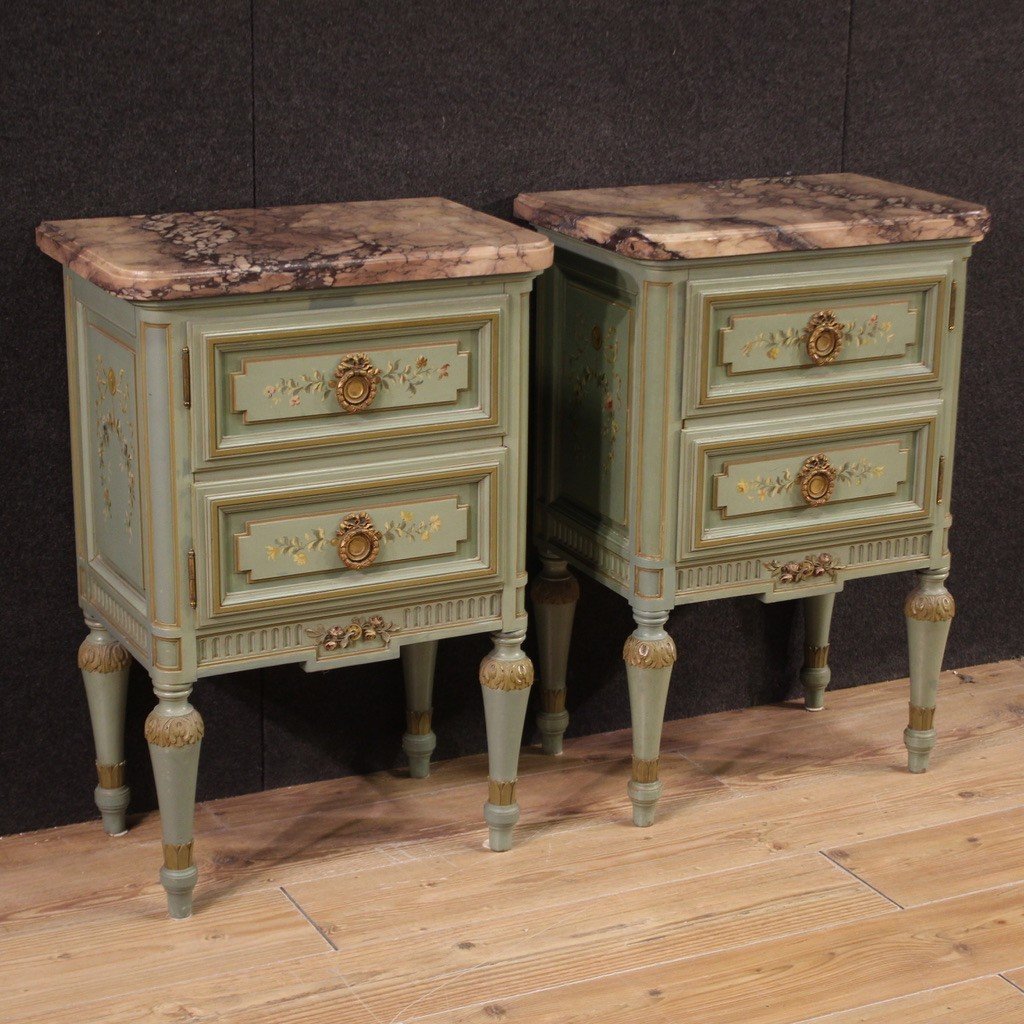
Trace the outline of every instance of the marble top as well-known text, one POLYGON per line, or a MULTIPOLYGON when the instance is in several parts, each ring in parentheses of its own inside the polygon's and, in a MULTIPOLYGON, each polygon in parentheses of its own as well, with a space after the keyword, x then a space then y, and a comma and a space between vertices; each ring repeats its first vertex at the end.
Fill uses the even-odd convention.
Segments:
POLYGON ((370 284, 536 272, 552 263, 553 246, 544 236, 445 199, 425 198, 54 221, 45 221, 35 230, 38 248, 92 283, 121 298, 143 301, 328 288, 370 284))
POLYGON ((642 260, 675 260, 963 238, 979 241, 989 229, 990 215, 984 206, 856 174, 815 175, 529 193, 518 195, 514 214, 527 222, 642 260))

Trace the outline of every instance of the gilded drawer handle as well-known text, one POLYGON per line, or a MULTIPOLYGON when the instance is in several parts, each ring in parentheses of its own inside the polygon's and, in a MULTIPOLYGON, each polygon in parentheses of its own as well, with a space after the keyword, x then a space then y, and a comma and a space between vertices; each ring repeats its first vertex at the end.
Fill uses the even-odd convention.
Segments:
POLYGON ((806 347, 809 357, 815 365, 826 365, 835 361, 842 348, 842 339, 844 332, 844 325, 838 321, 831 310, 823 310, 812 316, 805 329, 806 337, 806 347))
POLYGON ((370 566, 378 556, 381 547, 382 535, 374 526, 369 516, 364 511, 346 515, 340 522, 336 536, 336 543, 339 556, 347 568, 358 570, 370 566))
POLYGON ((802 497, 807 504, 813 506, 821 506, 828 502, 834 493, 837 471, 826 456, 819 453, 805 460, 797 477, 802 497))
POLYGON ((343 411, 350 413, 362 411, 371 405, 379 390, 381 374, 364 353, 345 355, 337 366, 332 383, 338 403, 343 411))

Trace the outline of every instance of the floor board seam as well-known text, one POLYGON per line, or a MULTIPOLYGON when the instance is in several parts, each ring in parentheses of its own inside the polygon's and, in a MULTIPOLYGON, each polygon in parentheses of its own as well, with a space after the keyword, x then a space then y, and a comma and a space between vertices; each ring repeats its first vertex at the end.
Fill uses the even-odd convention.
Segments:
POLYGON ((883 1006, 916 996, 934 992, 940 992, 987 979, 994 979, 1003 975, 990 973, 962 979, 944 985, 932 986, 886 999, 832 1011, 826 1014, 800 1019, 790 1024, 826 1024, 830 1020, 850 1013, 883 1006))
POLYGON ((283 886, 279 886, 280 891, 298 912, 317 932, 334 952, 339 952, 338 947, 321 926, 315 921, 283 886))
POLYGON ((832 864, 845 874, 854 879, 861 885, 885 899, 896 908, 901 911, 907 909, 906 907, 890 897, 865 879, 834 859, 824 850, 818 851, 825 860, 832 864))
MULTIPOLYGON (((1024 995, 1024 985, 1019 984, 1007 976, 1007 972, 999 972, 997 976, 1023 995, 1024 995)), ((1016 968, 1013 970, 1018 970, 1021 968, 1016 968)))

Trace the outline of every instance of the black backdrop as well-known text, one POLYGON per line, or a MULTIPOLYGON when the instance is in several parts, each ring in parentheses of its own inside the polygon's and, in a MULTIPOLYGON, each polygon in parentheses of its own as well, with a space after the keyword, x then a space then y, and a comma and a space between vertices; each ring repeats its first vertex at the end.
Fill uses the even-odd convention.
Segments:
MULTIPOLYGON (((990 205, 995 230, 972 259, 955 483, 952 588, 959 606, 946 660, 952 667, 1024 654, 1020 434, 1024 134, 1021 107, 1023 8, 1016 0, 763 0, 506 0, 321 2, 264 0, 27 3, 8 0, 0 17, 0 322, 2 608, 0 676, 0 833, 80 820, 93 814, 91 736, 74 652, 84 632, 75 596, 62 312, 58 266, 33 249, 33 228, 39 219, 440 194, 505 217, 518 190, 847 170, 887 177, 990 205)), ((289 667, 202 681, 194 698, 207 722, 200 781, 201 798, 398 765, 404 716, 398 663, 313 675, 289 667)), ((669 622, 680 651, 667 715, 676 717, 776 700, 791 691, 799 665, 799 610, 743 598, 678 609, 669 622)), ((570 735, 629 724, 620 644, 632 625, 627 606, 597 587, 584 584, 570 672, 570 735)), ((909 580, 889 577, 851 584, 838 601, 833 628, 834 686, 846 686, 903 675, 906 670, 901 602, 909 580)), ((484 749, 476 666, 488 643, 473 637, 441 645, 435 706, 440 758, 484 749)), ((141 724, 152 702, 145 674, 135 671, 129 710, 129 750, 135 810, 154 805, 141 724)))

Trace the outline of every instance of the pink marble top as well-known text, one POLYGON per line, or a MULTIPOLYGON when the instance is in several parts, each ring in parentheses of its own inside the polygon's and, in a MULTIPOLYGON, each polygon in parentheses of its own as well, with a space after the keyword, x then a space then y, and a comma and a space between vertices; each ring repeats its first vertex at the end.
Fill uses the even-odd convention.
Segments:
POLYGON ((990 217, 986 207, 855 174, 824 174, 803 176, 530 193, 520 194, 515 203, 515 215, 533 224, 642 260, 676 260, 959 238, 979 241, 989 229, 990 217))
POLYGON ((536 272, 552 264, 553 246, 544 236, 445 199, 425 198, 42 222, 35 231, 38 248, 91 282, 119 297, 142 301, 327 288, 396 282, 536 272))

